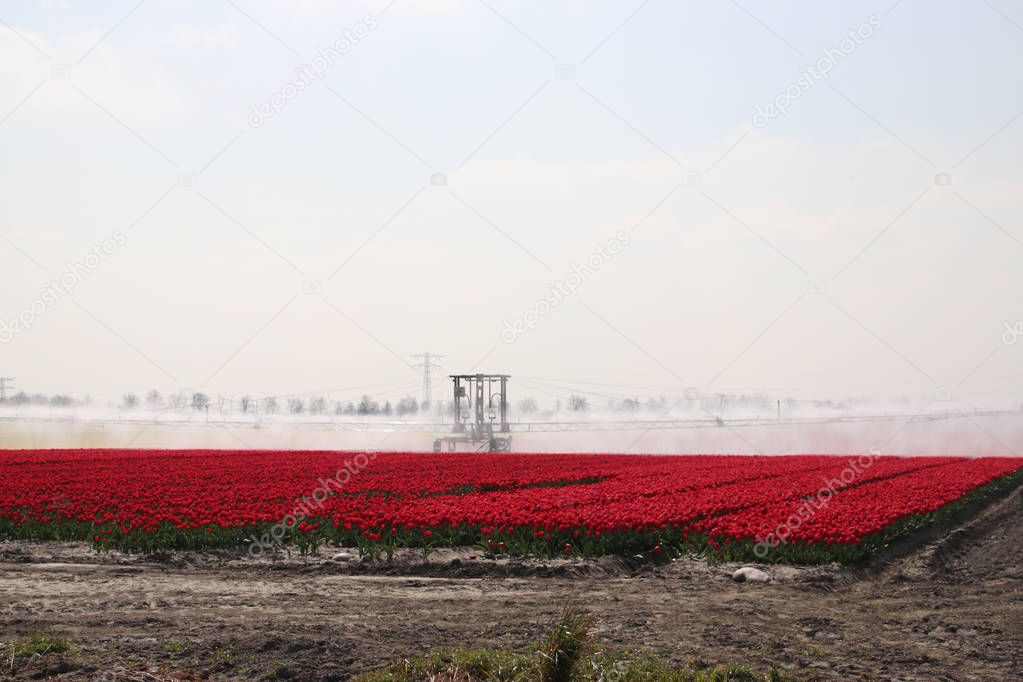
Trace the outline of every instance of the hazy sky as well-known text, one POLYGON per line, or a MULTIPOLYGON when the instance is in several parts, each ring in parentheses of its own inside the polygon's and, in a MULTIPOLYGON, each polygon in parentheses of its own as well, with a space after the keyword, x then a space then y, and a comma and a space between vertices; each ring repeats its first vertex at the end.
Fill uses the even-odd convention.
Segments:
POLYGON ((928 396, 946 385, 965 401, 1018 399, 1023 389, 1023 230, 1023 116, 1023 5, 1019 2, 765 2, 386 0, 361 3, 320 0, 112 0, 105 2, 4 0, 0 6, 0 319, 0 375, 16 376, 19 389, 115 398, 124 392, 202 386, 209 394, 286 393, 386 384, 395 396, 412 391, 418 382, 410 353, 443 352, 444 371, 490 370, 558 384, 518 384, 517 393, 553 400, 569 381, 722 391, 763 390, 784 395, 928 396), (43 289, 69 271, 74 295, 43 289), (524 314, 536 323, 523 334, 501 333, 524 314), (540 305, 554 282, 573 291, 540 305), (592 258, 599 266, 580 278, 572 267, 592 258), (332 64, 317 56, 343 39, 332 64))

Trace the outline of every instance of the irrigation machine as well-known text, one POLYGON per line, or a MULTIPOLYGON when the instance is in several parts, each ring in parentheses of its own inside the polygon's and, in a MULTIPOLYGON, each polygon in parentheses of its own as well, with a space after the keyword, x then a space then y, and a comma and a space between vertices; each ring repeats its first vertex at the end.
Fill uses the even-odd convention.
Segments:
POLYGON ((446 443, 449 453, 463 448, 471 451, 508 452, 511 446, 510 428, 507 419, 507 386, 509 375, 497 374, 451 374, 453 389, 453 428, 452 435, 435 439, 433 446, 434 452, 442 452, 446 443))

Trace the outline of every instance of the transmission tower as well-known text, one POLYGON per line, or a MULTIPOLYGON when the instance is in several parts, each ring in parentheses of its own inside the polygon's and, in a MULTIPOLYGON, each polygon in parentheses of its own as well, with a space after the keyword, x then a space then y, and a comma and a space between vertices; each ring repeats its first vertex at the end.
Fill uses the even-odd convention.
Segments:
POLYGON ((432 360, 445 357, 442 355, 428 353, 415 354, 410 357, 420 359, 422 361, 413 366, 417 368, 422 368, 423 378, 423 402, 429 405, 432 403, 432 391, 431 370, 442 368, 439 364, 432 363, 432 360))
POLYGON ((13 388, 13 386, 7 382, 14 381, 14 377, 6 377, 0 376, 0 402, 6 401, 7 397, 7 392, 9 388, 13 388))

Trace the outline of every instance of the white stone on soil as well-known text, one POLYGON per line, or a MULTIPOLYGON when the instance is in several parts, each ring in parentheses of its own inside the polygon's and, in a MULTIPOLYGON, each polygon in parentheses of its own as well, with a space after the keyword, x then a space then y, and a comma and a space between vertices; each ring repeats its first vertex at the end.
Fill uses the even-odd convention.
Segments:
POLYGON ((732 579, 738 582, 770 582, 771 576, 764 571, 753 567, 746 566, 738 569, 732 574, 732 579))

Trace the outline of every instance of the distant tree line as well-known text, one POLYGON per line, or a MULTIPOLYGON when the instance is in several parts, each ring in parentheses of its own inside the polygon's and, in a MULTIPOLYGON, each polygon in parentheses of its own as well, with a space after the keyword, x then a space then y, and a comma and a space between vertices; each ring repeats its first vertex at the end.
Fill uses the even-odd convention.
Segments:
MULTIPOLYGON (((130 411, 144 405, 150 409, 194 410, 200 412, 236 412, 269 415, 283 414, 300 415, 370 416, 375 415, 404 417, 432 411, 438 414, 450 414, 453 406, 450 401, 438 402, 431 406, 409 395, 393 403, 388 399, 382 403, 366 394, 357 401, 335 401, 324 396, 300 397, 254 397, 246 394, 240 398, 214 397, 202 392, 177 392, 166 395, 153 388, 142 399, 135 393, 123 393, 119 407, 130 411)), ((730 394, 701 392, 672 401, 664 396, 648 398, 642 401, 638 398, 609 398, 602 409, 613 412, 666 411, 672 407, 691 408, 697 407, 712 412, 733 409, 773 410, 778 402, 766 393, 744 394, 730 394)), ((7 397, 3 404, 14 406, 30 406, 73 407, 93 405, 92 398, 77 399, 65 394, 48 395, 20 391, 7 397)), ((779 401, 788 409, 803 407, 842 409, 856 405, 860 401, 840 400, 799 400, 789 398, 779 401)), ((587 412, 594 407, 585 394, 571 394, 563 404, 571 412, 587 412)), ((514 412, 524 415, 540 412, 541 408, 534 398, 526 398, 515 404, 514 412)), ((560 397, 548 412, 560 412, 563 406, 560 397)))
POLYGON ((88 398, 85 402, 76 400, 70 396, 61 394, 49 396, 40 393, 32 394, 31 395, 23 391, 19 391, 6 399, 5 403, 17 406, 26 405, 47 405, 57 407, 65 407, 88 404, 88 398))
MULTIPOLYGON (((283 413, 295 415, 305 414, 320 415, 332 413, 337 416, 348 415, 389 415, 406 416, 429 408, 425 403, 421 405, 414 397, 407 396, 394 403, 387 401, 381 403, 366 394, 357 402, 329 401, 325 396, 317 396, 306 399, 299 397, 289 397, 280 402, 273 396, 261 398, 246 395, 238 399, 218 397, 214 398, 202 392, 194 392, 190 394, 176 393, 165 397, 155 388, 146 395, 145 404, 151 408, 167 407, 177 410, 188 408, 198 411, 233 411, 236 403, 242 413, 278 414, 283 413)), ((131 393, 122 395, 121 408, 132 409, 140 405, 137 396, 131 393)))

